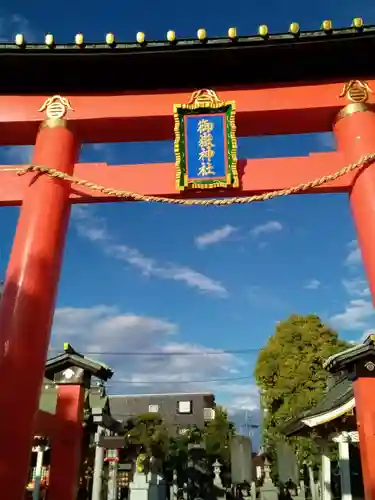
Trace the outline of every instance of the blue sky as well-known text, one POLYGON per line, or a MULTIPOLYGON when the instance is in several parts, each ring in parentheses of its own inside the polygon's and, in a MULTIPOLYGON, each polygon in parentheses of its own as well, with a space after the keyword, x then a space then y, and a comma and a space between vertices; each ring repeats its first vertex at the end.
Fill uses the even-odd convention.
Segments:
MULTIPOLYGON (((140 351, 161 353, 157 356, 102 355, 101 359, 116 368, 116 375, 110 387, 111 392, 197 391, 215 390, 218 400, 233 410, 254 410, 259 402, 251 376, 258 349, 274 331, 276 322, 292 313, 317 313, 339 330, 341 335, 348 340, 358 339, 373 326, 373 310, 364 276, 346 195, 292 196, 249 206, 222 208, 180 207, 123 203, 75 207, 70 225, 53 333, 53 347, 61 347, 66 340, 83 351, 128 352, 140 351), (188 356, 174 356, 167 353, 189 351, 188 356), (226 353, 222 350, 245 351, 238 353, 226 353)), ((36 3, 21 2, 0 9, 0 39, 10 39, 17 32, 25 32, 29 41, 43 41, 44 32, 53 32, 57 42, 72 41, 76 32, 83 32, 87 40, 101 41, 109 30, 119 39, 134 40, 137 31, 143 30, 148 38, 163 38, 169 29, 175 29, 179 36, 194 36, 198 28, 205 27, 211 36, 225 35, 229 26, 236 26, 240 33, 252 34, 259 24, 266 23, 273 32, 287 31, 290 22, 298 21, 303 29, 319 28, 321 21, 328 18, 338 27, 348 26, 354 16, 362 16, 368 24, 375 23, 375 5, 369 1, 354 2, 331 0, 307 2, 271 0, 264 2, 237 1, 234 9, 222 0, 207 5, 206 10, 195 0, 188 2, 111 2, 110 8, 101 2, 66 1, 56 12, 52 4, 43 0, 36 3)), ((335 146, 331 134, 239 139, 239 158, 304 155, 314 151, 329 151, 335 146)), ((106 161, 115 164, 174 161, 172 142, 161 143, 83 146, 81 161, 106 161)), ((0 273, 5 273, 19 209, 1 208, 0 273)), ((31 148, 0 148, 0 164, 28 162, 31 148)))

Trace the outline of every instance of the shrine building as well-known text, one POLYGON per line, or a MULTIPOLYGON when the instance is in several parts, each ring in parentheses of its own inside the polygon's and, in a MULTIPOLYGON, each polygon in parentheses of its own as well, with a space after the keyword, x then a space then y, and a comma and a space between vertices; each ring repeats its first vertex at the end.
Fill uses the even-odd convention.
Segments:
POLYGON ((360 434, 358 430, 356 397, 353 383, 357 378, 370 376, 375 369, 375 336, 371 335, 364 342, 331 356, 324 364, 328 376, 326 393, 316 406, 302 413, 299 417, 287 422, 284 430, 286 437, 301 436, 308 436, 313 438, 319 446, 322 452, 322 500, 331 500, 332 496, 331 485, 332 476, 331 463, 328 451, 336 445, 338 452, 338 460, 340 473, 341 493, 343 499, 350 500, 363 497, 364 493, 360 455, 360 434))

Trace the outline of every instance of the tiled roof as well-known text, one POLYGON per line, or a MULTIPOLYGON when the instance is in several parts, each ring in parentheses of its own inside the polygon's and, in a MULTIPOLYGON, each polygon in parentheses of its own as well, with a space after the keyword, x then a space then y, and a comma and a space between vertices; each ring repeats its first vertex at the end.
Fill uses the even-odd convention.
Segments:
POLYGON ((320 415, 341 407, 343 405, 349 401, 354 397, 352 382, 345 377, 340 380, 329 390, 327 392, 317 405, 304 413, 302 417, 304 419, 309 418, 320 415))
POLYGON ((302 420, 324 414, 339 408, 351 400, 354 396, 352 382, 345 377, 342 377, 336 384, 332 386, 318 403, 317 405, 301 414, 298 418, 292 419, 286 423, 284 431, 286 435, 290 436, 302 431, 305 426, 302 420))
POLYGON ((248 36, 237 33, 236 28, 230 28, 226 37, 212 37, 203 29, 198 30, 196 38, 179 40, 178 33, 169 30, 164 40, 148 41, 145 33, 138 33, 133 42, 118 41, 110 32, 101 43, 86 42, 82 34, 78 34, 72 43, 63 44, 57 43, 52 34, 48 34, 44 44, 27 43, 22 35, 17 35, 14 43, 0 43, 0 57, 2 69, 0 92, 35 93, 62 93, 86 90, 91 91, 149 90, 179 88, 203 88, 239 84, 290 82, 308 80, 365 78, 372 73, 369 56, 375 49, 375 26, 364 26, 362 19, 356 18, 350 28, 334 29, 330 21, 324 21, 320 30, 302 31, 297 23, 292 23, 286 33, 272 34, 265 25, 260 26, 258 34, 248 36))
POLYGON ((178 33, 173 30, 167 32, 164 39, 154 40, 147 40, 146 34, 142 32, 137 33, 133 41, 121 41, 117 39, 114 33, 107 33, 103 41, 91 42, 85 40, 83 33, 77 33, 71 43, 58 43, 52 33, 47 33, 43 44, 39 43, 28 43, 23 34, 17 34, 12 44, 8 42, 0 44, 0 49, 4 51, 17 50, 25 50, 31 52, 46 50, 59 52, 68 50, 95 51, 106 49, 129 50, 138 48, 159 49, 169 47, 176 47, 185 48, 193 46, 209 46, 229 44, 235 44, 239 46, 250 43, 255 44, 269 45, 284 41, 302 41, 321 40, 329 38, 339 39, 343 37, 373 34, 375 29, 373 25, 365 25, 362 18, 354 18, 350 27, 342 28, 334 28, 333 23, 328 20, 323 21, 319 29, 304 31, 297 22, 291 22, 288 31, 281 33, 271 33, 266 25, 260 25, 257 34, 243 35, 233 27, 229 28, 226 36, 210 37, 209 33, 203 28, 199 29, 194 38, 179 38, 178 33))
POLYGON ((375 358, 375 335, 371 335, 361 344, 357 344, 350 348, 335 354, 328 358, 324 364, 325 369, 331 372, 337 372, 347 368, 348 365, 356 362, 371 355, 375 358))
POLYGON ((90 358, 84 356, 78 353, 68 344, 66 346, 65 352, 47 360, 45 368, 45 377, 53 379, 54 374, 72 366, 80 367, 93 376, 105 381, 109 379, 113 376, 113 371, 106 365, 90 358))

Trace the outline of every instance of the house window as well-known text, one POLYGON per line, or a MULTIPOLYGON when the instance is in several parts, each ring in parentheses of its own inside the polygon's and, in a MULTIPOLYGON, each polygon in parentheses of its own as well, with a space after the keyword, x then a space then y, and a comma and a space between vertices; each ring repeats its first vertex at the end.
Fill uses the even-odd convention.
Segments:
POLYGON ((215 409, 211 408, 204 408, 204 420, 206 421, 210 421, 215 419, 215 409))
POLYGON ((150 406, 149 404, 149 413, 158 413, 159 411, 159 405, 155 404, 151 404, 150 406))
POLYGON ((191 414, 192 412, 192 402, 190 401, 179 401, 177 407, 177 412, 181 414, 191 414))

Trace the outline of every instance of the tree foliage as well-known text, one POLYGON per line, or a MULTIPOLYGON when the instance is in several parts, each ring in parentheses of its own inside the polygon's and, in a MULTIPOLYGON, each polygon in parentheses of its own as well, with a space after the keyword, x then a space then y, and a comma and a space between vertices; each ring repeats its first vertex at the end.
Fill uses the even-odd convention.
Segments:
POLYGON ((163 460, 168 452, 169 440, 169 432, 160 414, 156 413, 146 413, 137 416, 134 420, 128 423, 128 440, 129 444, 134 446, 146 453, 148 456, 163 460))
POLYGON ((230 459, 230 443, 231 439, 235 434, 235 425, 229 420, 227 412, 223 407, 217 406, 215 410, 215 418, 206 425, 204 436, 205 447, 208 456, 212 458, 213 461, 217 459, 224 465, 229 465, 230 459))
POLYGON ((184 434, 176 434, 176 429, 167 427, 160 414, 154 413, 142 414, 127 422, 128 450, 133 449, 136 455, 141 452, 165 462, 170 476, 175 469, 182 478, 182 472, 188 461, 190 445, 202 445, 205 450, 205 455, 212 464, 217 458, 224 466, 229 465, 230 457, 230 439, 235 433, 235 426, 228 418, 227 411, 218 405, 215 410, 215 418, 202 429, 192 425, 184 434))
MULTIPOLYGON (((274 335, 270 337, 266 345, 261 351, 258 357, 255 370, 255 376, 262 395, 262 403, 266 413, 264 425, 265 439, 270 445, 274 445, 281 437, 283 427, 287 419, 296 417, 306 410, 316 405, 324 393, 326 387, 327 373, 323 368, 324 361, 333 354, 348 347, 347 343, 339 339, 337 333, 322 322, 318 316, 314 315, 301 316, 297 315, 293 315, 278 324, 274 335)), ((305 460, 308 455, 315 455, 313 440, 299 439, 296 448, 305 460)))

